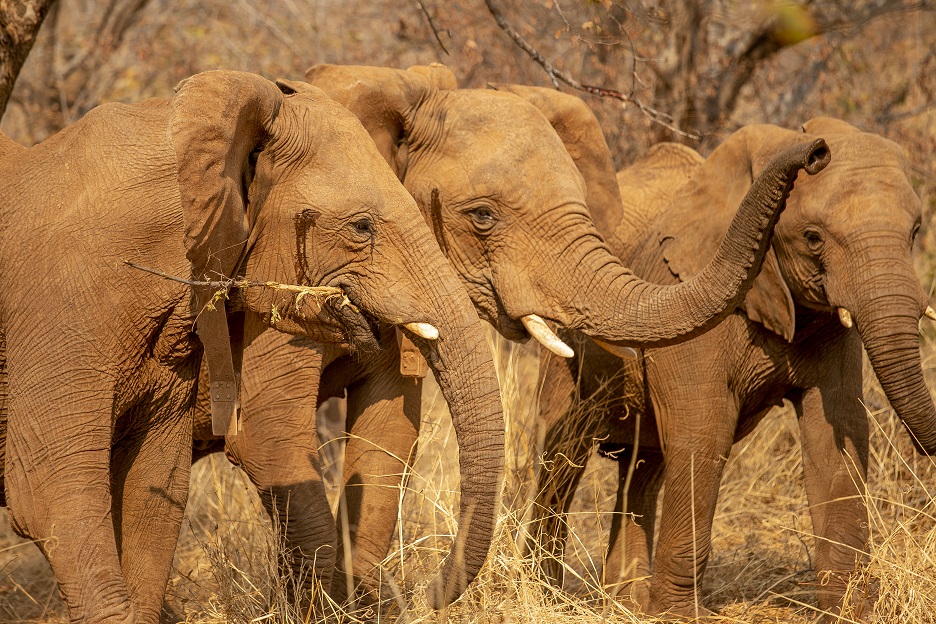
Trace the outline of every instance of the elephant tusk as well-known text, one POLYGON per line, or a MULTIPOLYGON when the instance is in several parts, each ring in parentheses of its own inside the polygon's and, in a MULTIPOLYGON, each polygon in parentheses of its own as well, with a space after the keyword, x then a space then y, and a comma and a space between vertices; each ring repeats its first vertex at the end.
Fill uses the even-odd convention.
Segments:
POLYGON ((638 355, 636 350, 632 348, 619 346, 597 339, 593 339, 595 343, 610 353, 621 358, 630 360, 637 359, 638 355))
POLYGON ((934 310, 931 306, 927 306, 926 311, 925 309, 924 315, 930 319, 936 321, 936 310, 934 310))
POLYGON ((838 316, 840 321, 843 326, 849 329, 853 327, 853 320, 850 312, 846 308, 838 307, 837 310, 838 316))
POLYGON ((542 345, 548 350, 559 357, 568 358, 573 357, 574 353, 572 349, 567 345, 550 329, 542 318, 536 315, 530 315, 522 316, 521 321, 526 330, 542 345))
POLYGON ((403 328, 411 332, 424 339, 432 341, 437 340, 439 336, 439 330, 429 323, 418 322, 402 323, 403 328))

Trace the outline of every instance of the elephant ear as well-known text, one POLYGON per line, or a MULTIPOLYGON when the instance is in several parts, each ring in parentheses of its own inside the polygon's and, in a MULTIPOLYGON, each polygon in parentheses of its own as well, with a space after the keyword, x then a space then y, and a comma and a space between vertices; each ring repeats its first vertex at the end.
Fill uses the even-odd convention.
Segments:
MULTIPOLYGON (((774 155, 787 147, 803 141, 803 134, 774 126, 755 125, 745 127, 728 138, 696 170, 692 177, 675 198, 671 209, 660 222, 660 242, 665 260, 671 272, 683 282, 700 272, 713 256, 727 232, 730 222, 754 180, 774 155)), ((784 280, 775 251, 771 248, 765 258, 762 269, 740 307, 749 318, 789 341, 794 337, 795 315, 793 298, 784 280)))
MULTIPOLYGON (((250 155, 270 136, 272 125, 283 102, 283 96, 274 84, 258 76, 240 72, 213 71, 198 74, 180 83, 171 104, 169 135, 176 159, 184 228, 184 243, 195 281, 219 281, 234 277, 248 238, 246 199, 248 180, 252 177, 250 155)), ((240 357, 240 338, 229 332, 222 287, 193 286, 198 334, 204 346, 209 372, 213 428, 215 435, 236 434, 237 383, 240 357)))
POLYGON ((306 71, 306 80, 348 109, 359 119, 398 178, 402 180, 405 174, 407 165, 407 148, 408 116, 432 91, 454 88, 456 81, 454 75, 442 65, 418 66, 406 71, 388 68, 363 66, 344 66, 323 64, 314 66, 306 71))
POLYGON ((436 88, 442 90, 455 90, 458 88, 457 79, 453 72, 444 65, 440 63, 431 63, 428 65, 417 65, 407 68, 407 71, 420 74, 427 76, 436 88))
POLYGON ((559 136, 586 182, 586 200, 588 209, 597 228, 606 240, 612 235, 621 219, 622 211, 621 198, 615 178, 616 172, 609 148, 598 121, 591 109, 581 98, 550 88, 508 84, 489 84, 491 88, 512 93, 526 100, 541 110, 559 136))
POLYGON ((834 118, 822 116, 818 116, 809 120, 802 125, 803 132, 815 135, 861 133, 861 130, 850 124, 842 120, 834 118))

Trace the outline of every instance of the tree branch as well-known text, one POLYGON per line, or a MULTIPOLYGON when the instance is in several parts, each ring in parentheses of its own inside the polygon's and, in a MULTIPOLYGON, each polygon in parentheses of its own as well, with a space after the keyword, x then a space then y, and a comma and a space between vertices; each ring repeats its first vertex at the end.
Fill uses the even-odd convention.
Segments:
POLYGON ((485 4, 497 24, 513 41, 520 48, 542 67, 549 77, 554 87, 558 89, 560 82, 576 90, 601 97, 611 98, 635 105, 645 116, 653 122, 665 127, 671 131, 682 136, 695 139, 700 137, 681 130, 672 124, 672 117, 643 103, 631 93, 626 94, 615 89, 581 83, 570 75, 558 69, 535 48, 525 40, 521 34, 512 27, 492 0, 485 0, 485 4))
POLYGON ((21 68, 34 44, 42 23, 55 0, 0 0, 0 117, 1 119, 21 68))
POLYGON ((449 55, 449 52, 442 41, 440 35, 428 10, 423 1, 424 0, 416 0, 432 31, 439 46, 446 55, 449 55))

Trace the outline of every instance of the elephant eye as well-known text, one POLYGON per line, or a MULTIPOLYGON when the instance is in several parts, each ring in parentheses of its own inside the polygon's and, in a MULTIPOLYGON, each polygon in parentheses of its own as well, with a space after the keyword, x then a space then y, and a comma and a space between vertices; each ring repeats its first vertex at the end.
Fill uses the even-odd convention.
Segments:
POLYGON ((910 239, 910 245, 911 250, 915 242, 921 226, 921 224, 919 221, 915 223, 910 239))
POLYGON ((350 225, 352 230, 356 237, 361 239, 370 238, 375 234, 374 226, 369 217, 363 217, 353 221, 350 225))
POLYGON ((476 229, 480 232, 485 232, 489 231, 496 225, 497 221, 493 211, 489 206, 483 205, 471 208, 467 213, 476 229))
POLYGON ((803 235, 807 246, 813 253, 820 251, 822 248, 824 243, 824 239, 822 235, 819 231, 812 229, 806 229, 803 235))

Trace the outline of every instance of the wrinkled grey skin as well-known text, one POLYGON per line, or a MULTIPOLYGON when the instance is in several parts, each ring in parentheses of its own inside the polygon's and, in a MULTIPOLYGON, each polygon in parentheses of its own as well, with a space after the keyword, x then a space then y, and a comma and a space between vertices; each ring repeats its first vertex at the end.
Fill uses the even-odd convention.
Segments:
MULTIPOLYGON (((548 361, 541 408, 548 457, 561 452, 581 466, 594 437, 611 436, 602 448, 618 457, 621 478, 616 509, 631 516, 616 515, 604 575, 605 585, 630 597, 647 612, 694 615, 693 581, 703 575, 710 550, 712 522, 722 470, 733 443, 749 433, 772 407, 790 399, 799 417, 806 489, 816 539, 814 560, 820 608, 836 613, 842 608, 844 588, 857 563, 864 562, 868 532, 862 496, 867 475, 869 422, 862 400, 862 346, 866 349, 884 392, 923 453, 936 451, 936 411, 922 377, 917 324, 928 303, 911 264, 910 250, 921 220, 921 204, 911 188, 905 155, 896 144, 836 120, 818 117, 804 125, 806 135, 772 126, 750 126, 732 136, 705 161, 690 149, 668 143, 656 146, 646 158, 618 175, 625 216, 610 244, 643 276, 667 284, 689 277, 711 255, 726 226, 733 198, 744 192, 769 152, 811 136, 823 135, 834 154, 832 163, 822 175, 799 180, 777 225, 765 266, 739 309, 710 332, 681 345, 646 350, 638 362, 623 362, 589 343, 574 361, 548 361), (608 407, 591 423, 568 416, 575 400, 608 407), (652 567, 651 558, 658 492, 665 483, 661 520, 652 567), (855 326, 849 330, 838 320, 837 307, 849 310, 855 326), (691 498, 693 489, 696 528, 693 545, 691 498), (633 441, 640 440, 635 463, 633 441)), ((543 490, 537 503, 558 512, 566 511, 581 471, 564 463, 543 490)), ((558 519, 540 518, 545 544, 560 557, 564 535, 558 519)), ((852 617, 870 618, 874 595, 857 597, 852 617)))
MULTIPOLYGON (((424 223, 408 218, 417 209, 353 115, 305 83, 274 84, 258 76, 237 72, 207 72, 183 81, 173 99, 101 106, 49 140, 27 150, 0 136, 0 422, 3 493, 16 532, 39 542, 52 566, 72 622, 158 622, 187 495, 197 374, 203 351, 231 350, 235 366, 255 339, 335 341, 377 346, 371 323, 432 322, 441 334, 435 343, 419 342, 452 407, 461 447, 463 500, 472 513, 457 536, 467 556, 484 557, 491 539, 494 503, 499 492, 504 427, 494 369, 477 316, 424 223), (127 267, 125 261, 200 280, 239 275, 249 280, 342 288, 350 305, 268 288, 244 288, 206 308, 212 290, 171 281, 127 267), (217 319, 225 325, 220 342, 212 340, 204 319, 217 319)), ((447 589, 463 577, 457 553, 436 585, 447 589)), ((332 541, 321 541, 320 557, 335 556, 334 529, 327 506, 308 510, 328 518, 332 541)))
MULTIPOLYGON (((597 175, 611 160, 594 160, 586 145, 603 138, 593 115, 580 99, 551 90, 502 85, 496 90, 455 89, 455 76, 440 66, 413 68, 407 71, 369 67, 316 66, 308 72, 307 79, 356 113, 419 206, 421 217, 432 226, 437 242, 461 279, 479 314, 507 338, 523 341, 529 338, 519 319, 532 313, 605 339, 632 345, 666 344, 698 334, 714 324, 750 284, 766 249, 761 230, 771 228, 796 169, 822 157, 815 149, 805 149, 798 160, 792 157, 748 197, 716 261, 696 280, 670 290, 640 281, 608 251, 585 206, 611 196, 619 203, 615 180, 597 175)), ((400 475, 415 449, 419 420, 420 381, 401 377, 398 361, 342 358, 324 372, 319 400, 348 392, 348 438, 344 466, 354 580, 336 574, 331 595, 340 600, 347 596, 348 587, 362 582, 364 591, 380 589, 380 562, 386 557, 397 515, 400 475)), ((251 367, 247 370, 276 382, 265 392, 262 383, 247 382, 259 392, 242 400, 244 413, 270 411, 269 403, 288 411, 288 402, 268 398, 282 396, 311 410, 317 390, 295 377, 295 384, 284 381, 303 356, 297 352, 287 365, 251 367)), ((288 502, 281 495, 270 512, 290 519, 289 542, 300 555, 293 563, 297 567, 312 550, 301 542, 307 516, 299 503, 310 495, 293 490, 288 502)), ((261 447, 262 439, 253 447, 254 459, 239 458, 262 492, 269 486, 263 467, 282 455, 282 444, 261 447)), ((316 438, 297 434, 292 439, 297 458, 311 456, 316 438)), ((314 472, 308 461, 298 461, 290 469, 297 475, 314 472)), ((295 479, 301 483, 315 483, 312 477, 295 479)))

